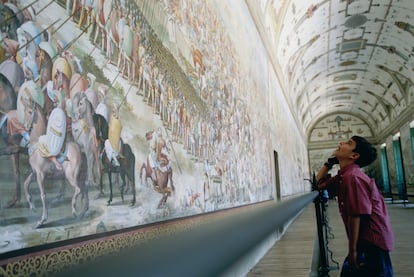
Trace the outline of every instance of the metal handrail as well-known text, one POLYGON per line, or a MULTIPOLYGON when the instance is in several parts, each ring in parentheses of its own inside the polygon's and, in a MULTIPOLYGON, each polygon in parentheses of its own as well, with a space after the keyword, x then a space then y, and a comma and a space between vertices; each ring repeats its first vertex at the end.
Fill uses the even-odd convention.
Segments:
POLYGON ((162 237, 124 251, 116 255, 97 259, 92 262, 75 267, 68 271, 58 273, 54 276, 104 276, 218 276, 224 272, 276 230, 284 227, 317 196, 317 192, 311 192, 304 195, 287 200, 257 208, 253 208, 243 214, 215 220, 214 223, 200 225, 190 230, 168 237, 162 237))

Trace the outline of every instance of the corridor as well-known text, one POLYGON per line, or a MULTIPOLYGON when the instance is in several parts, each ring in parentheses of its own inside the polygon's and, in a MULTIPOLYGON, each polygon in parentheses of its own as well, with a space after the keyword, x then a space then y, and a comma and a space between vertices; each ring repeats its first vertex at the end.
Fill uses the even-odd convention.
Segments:
MULTIPOLYGON (((283 276, 295 277, 296 276, 318 276, 316 275, 310 275, 311 271, 312 257, 314 242, 316 234, 316 224, 315 207, 313 203, 310 203, 290 226, 280 240, 275 243, 274 245, 255 267, 249 272, 248 277, 283 276)), ((412 231, 414 228, 414 221, 412 220, 414 213, 414 204, 403 204, 396 201, 392 204, 390 200, 387 205, 390 216, 395 238, 395 249, 391 254, 394 271, 394 276, 403 277, 412 277, 414 270, 414 265, 412 261, 414 254, 414 242, 412 239, 412 231)), ((330 200, 327 210, 328 225, 331 229, 328 235, 329 239, 328 244, 328 248, 333 254, 328 253, 330 270, 329 277, 340 277, 340 271, 336 265, 336 261, 340 266, 347 253, 347 242, 344 227, 339 214, 337 204, 334 200, 330 200)), ((317 272, 311 272, 317 274, 317 272)))

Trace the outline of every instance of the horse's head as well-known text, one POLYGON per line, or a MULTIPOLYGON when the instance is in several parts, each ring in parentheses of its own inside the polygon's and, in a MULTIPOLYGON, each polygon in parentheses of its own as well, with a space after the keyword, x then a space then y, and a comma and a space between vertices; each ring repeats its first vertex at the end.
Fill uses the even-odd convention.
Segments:
POLYGON ((24 20, 27 21, 35 21, 36 19, 36 13, 35 9, 31 6, 29 6, 22 11, 23 12, 24 20))
POLYGON ((16 103, 17 98, 13 86, 10 82, 7 77, 0 73, 0 110, 6 112, 11 110, 16 109, 16 103))
POLYGON ((29 41, 28 35, 26 33, 22 28, 18 28, 17 31, 17 37, 19 44, 20 48, 19 52, 21 57, 23 58, 27 57, 28 53, 27 45, 29 41))
POLYGON ((23 116, 24 124, 23 124, 26 131, 30 131, 36 119, 36 102, 32 100, 34 99, 28 98, 22 98, 24 110, 23 111, 23 116))
POLYGON ((86 96, 84 92, 79 92, 74 95, 74 96, 72 100, 72 109, 73 115, 72 119, 75 121, 85 118, 86 115, 89 111, 90 113, 91 105, 86 96))
POLYGON ((44 87, 47 83, 48 81, 52 79, 52 71, 53 61, 52 59, 56 54, 53 47, 49 47, 51 43, 45 42, 41 42, 37 51, 36 56, 36 63, 39 69, 40 78, 41 82, 41 87, 44 87))
POLYGON ((41 90, 33 81, 27 81, 20 87, 17 102, 17 108, 18 118, 23 125, 26 130, 30 131, 33 125, 36 120, 37 113, 37 109, 43 108, 44 102, 43 92, 41 90))
POLYGON ((80 74, 78 73, 73 73, 71 78, 70 79, 70 93, 69 91, 70 98, 74 98, 72 97, 77 93, 81 91, 85 91, 88 87, 87 79, 80 74))
POLYGON ((19 93, 17 103, 17 110, 19 118, 19 119, 23 124, 24 128, 26 131, 30 131, 36 118, 36 103, 33 98, 32 93, 29 86, 23 86, 19 91, 19 93))
POLYGON ((25 28, 29 28, 23 25, 17 29, 17 36, 19 44, 19 53, 23 62, 22 64, 24 71, 26 79, 30 79, 37 80, 39 73, 38 65, 36 63, 37 47, 34 38, 25 28))
POLYGON ((108 124, 106 120, 102 115, 98 114, 94 114, 93 117, 94 126, 96 131, 96 137, 99 144, 99 148, 102 149, 103 149, 106 139, 108 139, 108 135, 109 129, 108 124))
MULTIPOLYGON (((54 61, 52 69, 53 86, 55 89, 59 89, 64 88, 69 85, 70 80, 72 76, 72 70, 70 65, 66 59, 61 57, 59 57, 54 61)), ((69 93, 68 91, 65 93, 69 93)))
POLYGON ((39 77, 39 69, 35 61, 27 57, 23 59, 23 71, 26 79, 28 80, 32 80, 37 81, 39 77))
POLYGON ((35 24, 34 22, 28 21, 30 22, 26 22, 17 29, 17 38, 20 45, 20 53, 22 58, 29 56, 30 59, 35 60, 36 50, 41 41, 41 37, 39 36, 40 32, 38 28, 35 24))
POLYGON ((36 60, 39 66, 43 65, 45 62, 49 62, 54 59, 57 55, 57 51, 55 47, 50 43, 45 41, 42 41, 39 45, 36 55, 36 60))
POLYGON ((1 21, 0 28, 0 32, 4 32, 4 33, 8 34, 11 39, 16 39, 16 31, 17 27, 21 24, 18 14, 16 14, 17 8, 14 4, 10 3, 6 3, 4 4, 0 2, 0 15, 1 21), (15 10, 12 8, 16 8, 15 10))

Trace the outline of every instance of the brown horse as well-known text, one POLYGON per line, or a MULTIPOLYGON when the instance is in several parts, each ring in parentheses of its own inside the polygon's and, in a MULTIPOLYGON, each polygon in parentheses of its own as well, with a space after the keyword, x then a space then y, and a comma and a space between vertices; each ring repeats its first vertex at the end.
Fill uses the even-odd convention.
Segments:
POLYGON ((153 189, 159 193, 161 193, 162 197, 159 202, 158 209, 164 207, 168 198, 175 190, 173 183, 173 172, 171 167, 165 165, 165 164, 161 163, 159 168, 155 169, 154 173, 156 178, 153 179, 153 170, 150 165, 148 157, 147 161, 142 164, 140 171, 140 175, 141 183, 144 184, 144 181, 148 186, 148 179, 151 179, 153 184, 153 189))
POLYGON ((39 69, 40 81, 40 86, 43 88, 46 84, 48 81, 52 79, 52 74, 53 60, 55 57, 56 53, 53 53, 54 49, 51 43, 47 42, 41 42, 38 49, 37 48, 36 59, 36 63, 39 69))
POLYGON ((79 92, 83 92, 88 88, 88 84, 87 79, 80 74, 78 73, 73 73, 71 78, 70 81, 70 85, 69 98, 72 99, 74 98, 75 94, 77 94, 79 92))
MULTIPOLYGON (((126 185, 126 177, 128 177, 129 184, 132 190, 133 197, 130 203, 130 207, 131 206, 135 205, 136 201, 135 178, 135 156, 130 145, 122 142, 121 139, 121 149, 120 153, 122 157, 118 159, 120 166, 114 166, 109 160, 105 152, 102 155, 102 162, 104 169, 108 174, 110 193, 109 199, 106 204, 110 205, 113 199, 112 178, 112 173, 119 173, 121 177, 122 181, 121 192, 121 198, 124 202, 124 189, 126 185)), ((103 187, 102 181, 102 173, 100 182, 101 192, 103 187)))
POLYGON ((20 46, 18 41, 10 39, 6 37, 2 37, 2 35, 0 32, 0 41, 2 41, 1 45, 0 46, 0 62, 4 62, 5 60, 9 59, 15 62, 16 62, 16 59, 18 51, 20 46))
POLYGON ((63 170, 51 169, 51 163, 48 158, 43 157, 40 152, 38 142, 40 136, 46 133, 46 119, 39 105, 29 97, 22 96, 25 129, 30 130, 29 155, 29 161, 32 171, 26 179, 24 183, 24 187, 27 201, 32 211, 35 207, 32 201, 32 197, 29 191, 29 185, 35 175, 40 192, 42 207, 42 214, 41 219, 36 223, 35 229, 41 226, 48 220, 48 213, 46 205, 46 198, 44 186, 44 181, 46 177, 60 175, 60 177, 65 178, 74 189, 74 193, 72 199, 72 215, 75 217, 83 217, 89 207, 89 202, 87 188, 79 177, 83 166, 81 152, 79 146, 74 142, 68 142, 65 146, 65 153, 66 157, 61 164, 63 170), (82 210, 78 214, 76 204, 82 204, 82 210), (78 203, 78 196, 81 196, 81 202, 78 203))
POLYGON ((4 3, 0 2, 0 22, 1 20, 0 28, 0 32, 8 34, 9 38, 13 39, 13 40, 17 39, 17 28, 23 23, 20 19, 22 18, 16 14, 17 8, 13 3, 4 3))
POLYGON ((27 154, 27 149, 20 147, 21 135, 17 134, 18 135, 9 136, 7 129, 7 125, 4 118, 9 111, 17 109, 17 97, 14 89, 12 85, 4 75, 0 73, 0 122, 4 121, 3 126, 0 126, 0 132, 1 138, 4 142, 6 146, 0 148, 0 156, 5 155, 10 155, 12 162, 15 179, 15 193, 12 200, 8 203, 7 207, 11 207, 21 200, 21 196, 20 173, 20 154, 22 153, 27 154))

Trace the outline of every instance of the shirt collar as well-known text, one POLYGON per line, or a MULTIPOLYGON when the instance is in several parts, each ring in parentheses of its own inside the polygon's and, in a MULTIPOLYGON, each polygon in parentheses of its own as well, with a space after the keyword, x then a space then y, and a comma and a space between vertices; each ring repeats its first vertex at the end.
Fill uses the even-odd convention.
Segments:
POLYGON ((358 165, 354 163, 350 164, 345 166, 346 167, 340 168, 340 170, 338 172, 339 175, 341 175, 355 168, 359 168, 359 165, 358 165))

